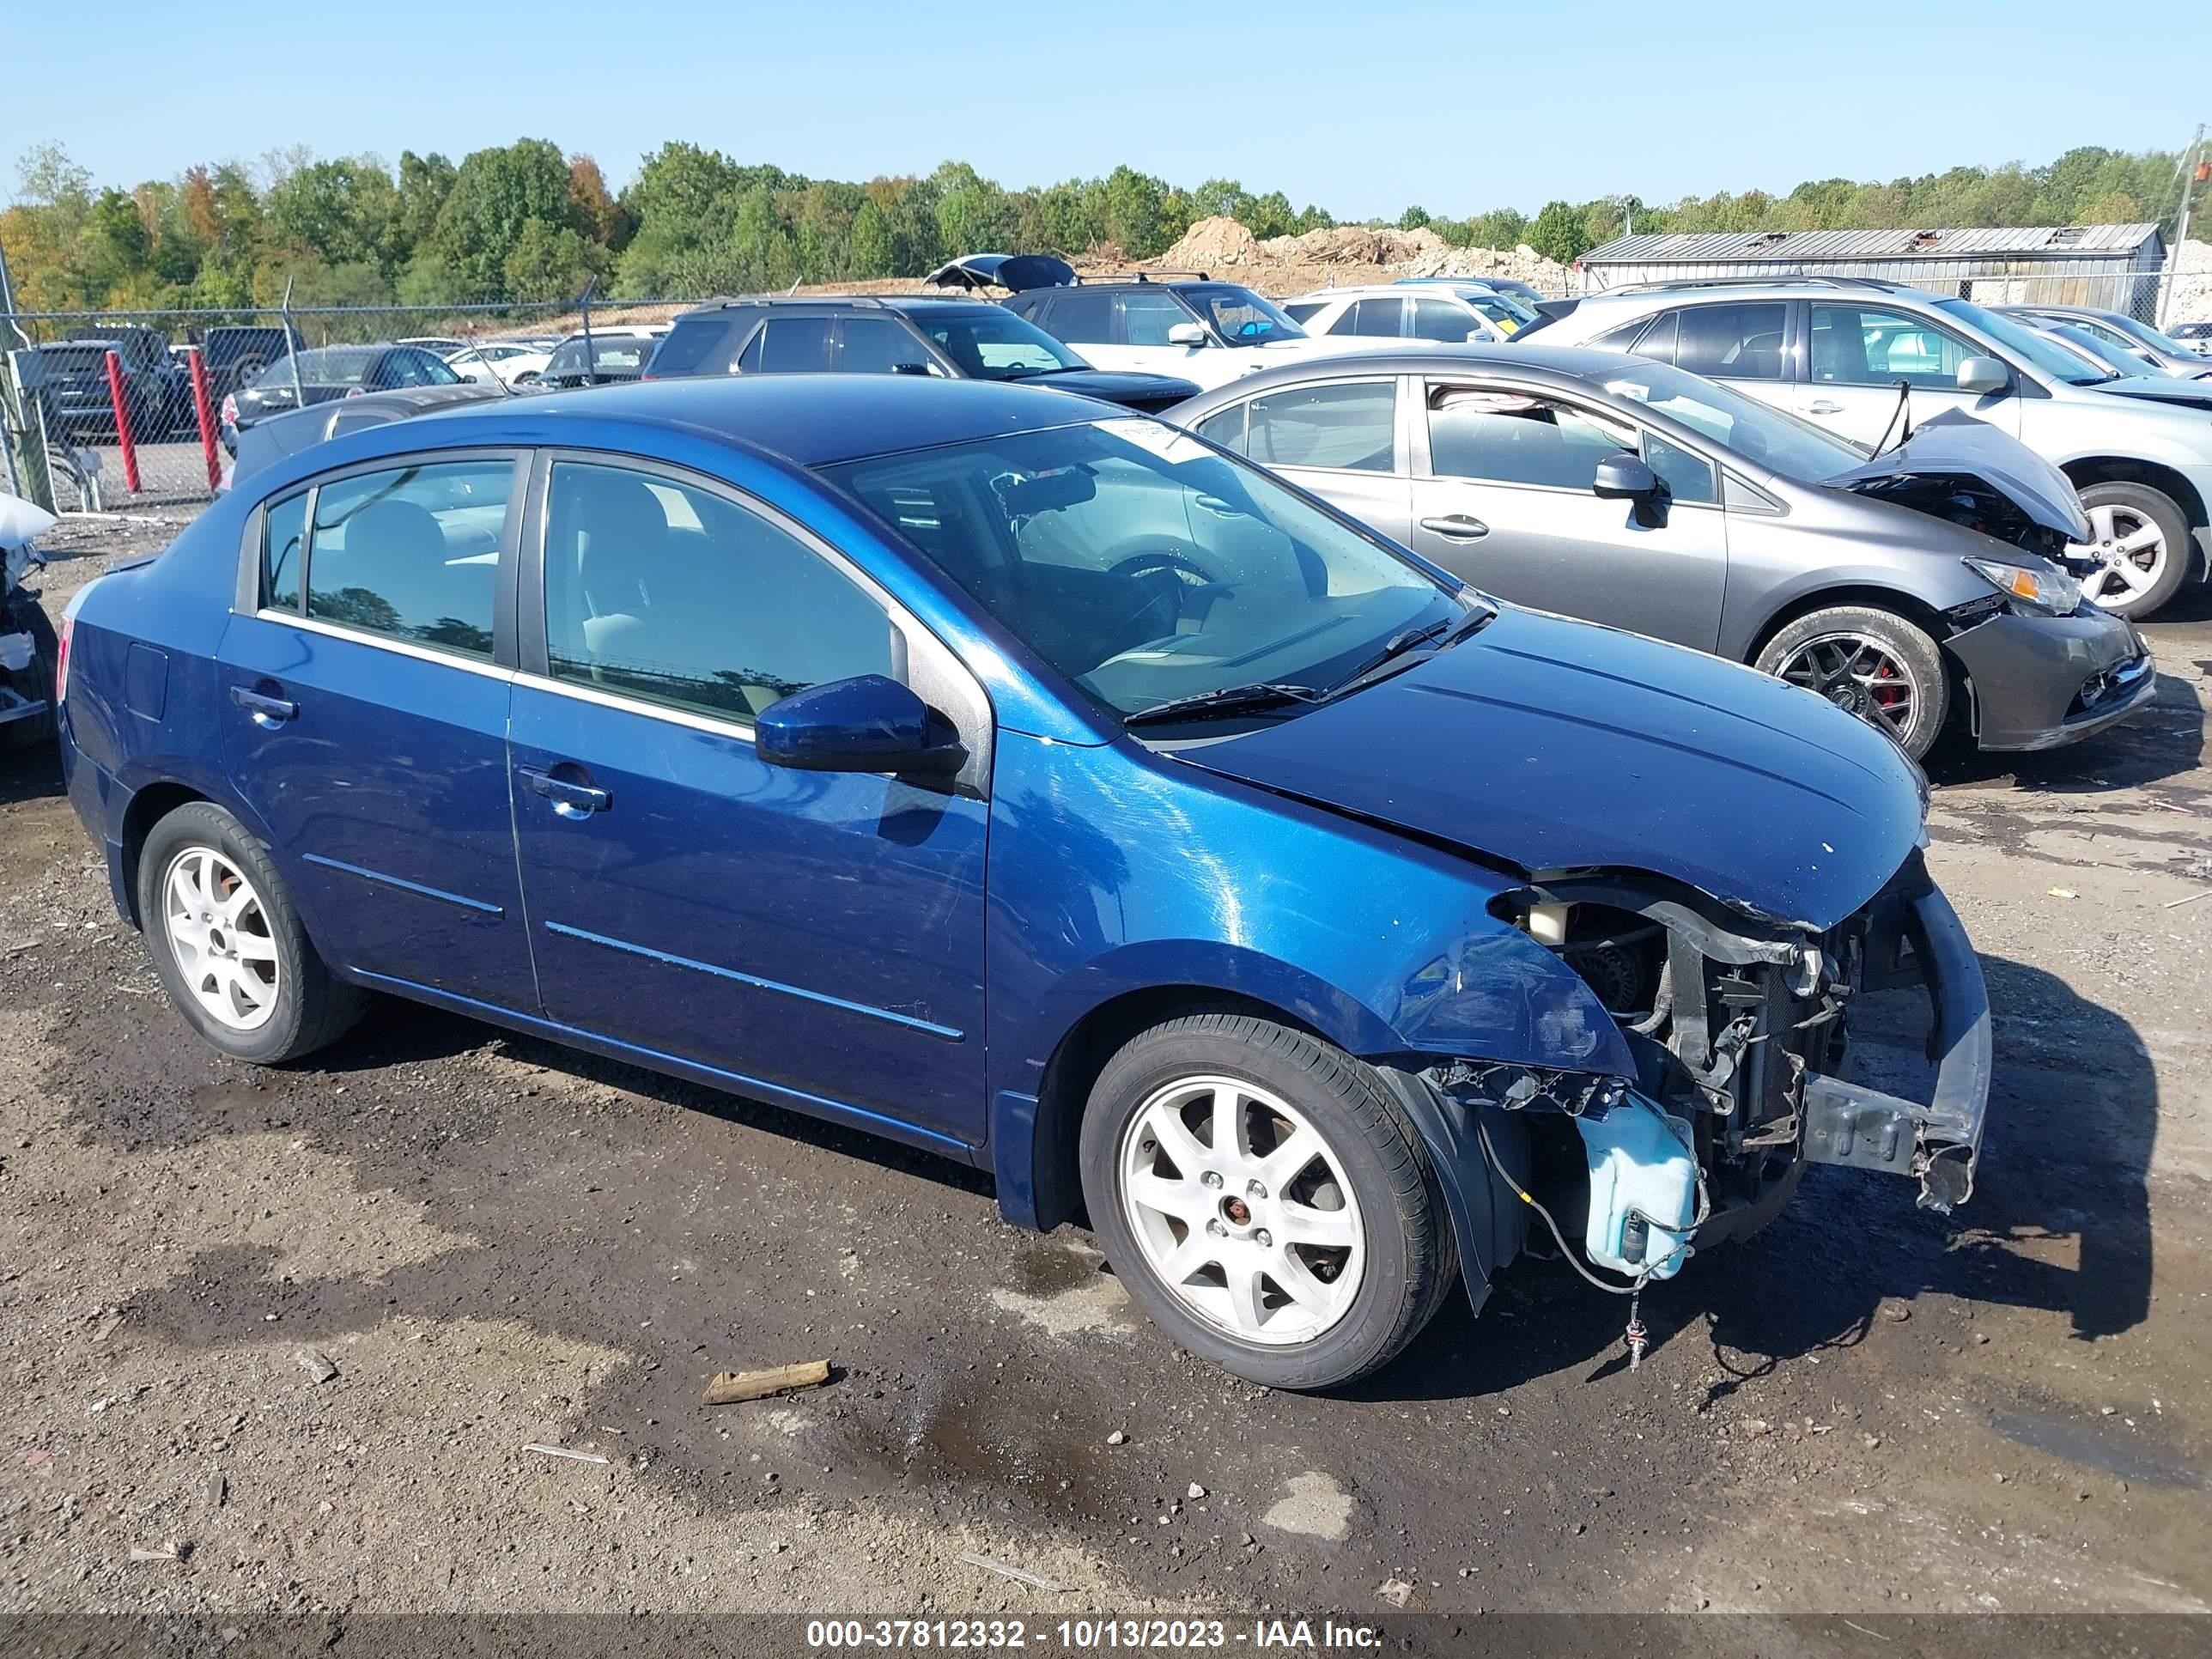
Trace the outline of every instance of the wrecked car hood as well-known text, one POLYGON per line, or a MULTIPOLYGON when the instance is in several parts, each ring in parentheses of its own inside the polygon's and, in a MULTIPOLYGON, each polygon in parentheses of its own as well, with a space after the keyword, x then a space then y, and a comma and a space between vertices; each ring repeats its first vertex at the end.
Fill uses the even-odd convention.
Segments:
POLYGON ((1642 870, 1681 881, 1734 908, 1826 929, 1849 916, 1881 888, 1916 846, 1921 829, 1920 788, 1911 762, 1880 732, 1806 691, 1717 658, 1601 627, 1509 606, 1474 637, 1392 678, 1297 716, 1234 738, 1177 749, 1180 759, 1220 774, 1459 846, 1530 874, 1573 869, 1642 870))
POLYGON ((1826 480, 1826 484, 1962 523, 2016 544, 2022 538, 2008 521, 2015 512, 2028 523, 2078 544, 2090 540, 2091 530, 2074 485, 2056 466, 2002 430, 1955 409, 1947 409, 1915 428, 1911 439, 1864 464, 1826 480), (1996 500, 1974 500, 1990 491, 1996 500))
POLYGON ((2144 374, 2096 383, 2091 389, 2101 393, 2164 403, 2176 406, 2196 409, 2212 409, 2212 383, 2200 377, 2144 374))

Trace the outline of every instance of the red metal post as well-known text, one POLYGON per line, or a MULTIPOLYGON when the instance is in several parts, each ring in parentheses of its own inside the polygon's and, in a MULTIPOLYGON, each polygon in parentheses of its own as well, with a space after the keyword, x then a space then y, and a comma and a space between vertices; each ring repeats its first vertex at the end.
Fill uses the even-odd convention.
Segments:
POLYGON ((123 463, 126 489, 133 494, 139 493, 141 484, 119 357, 117 352, 112 349, 106 352, 106 368, 118 440, 123 463))
POLYGON ((202 349, 196 345, 186 349, 195 411, 211 492, 218 488, 221 481, 221 467, 215 418, 212 411, 202 349))

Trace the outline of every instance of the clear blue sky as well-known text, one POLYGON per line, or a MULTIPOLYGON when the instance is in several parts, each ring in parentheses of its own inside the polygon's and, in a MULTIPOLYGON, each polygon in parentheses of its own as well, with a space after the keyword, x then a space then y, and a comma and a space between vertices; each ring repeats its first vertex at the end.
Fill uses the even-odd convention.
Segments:
POLYGON ((1123 161, 1182 185, 1222 175, 1353 218, 1395 213, 1413 201, 1440 215, 1631 191, 1654 204, 1722 189, 1787 189, 1807 177, 1889 178, 1965 163, 2041 162, 2076 144, 2177 149, 2212 111, 2212 5, 2202 0, 1852 3, 1486 4, 1349 0, 1196 8, 1144 0, 999 5, 662 0, 377 0, 192 10, 132 0, 83 7, 0 0, 0 61, 13 64, 0 139, 0 198, 11 198, 22 147, 58 140, 102 183, 125 184, 301 143, 320 155, 467 150, 532 135, 594 155, 618 186, 664 139, 679 138, 809 175, 860 179, 964 159, 1009 186, 1102 173, 1123 161))

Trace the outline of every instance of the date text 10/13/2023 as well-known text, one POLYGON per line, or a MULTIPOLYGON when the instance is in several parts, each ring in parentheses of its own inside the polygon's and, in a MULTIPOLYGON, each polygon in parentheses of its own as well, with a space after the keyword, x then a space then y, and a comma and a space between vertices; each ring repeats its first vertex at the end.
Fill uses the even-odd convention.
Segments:
POLYGON ((941 1619, 811 1620, 805 1629, 807 1645, 814 1649, 1043 1649, 1164 1650, 1244 1647, 1262 1651, 1370 1650, 1382 1647, 1382 1633, 1373 1626, 1298 1619, 1254 1620, 1247 1629, 1215 1619, 1068 1618, 1032 1627, 1023 1620, 941 1619))

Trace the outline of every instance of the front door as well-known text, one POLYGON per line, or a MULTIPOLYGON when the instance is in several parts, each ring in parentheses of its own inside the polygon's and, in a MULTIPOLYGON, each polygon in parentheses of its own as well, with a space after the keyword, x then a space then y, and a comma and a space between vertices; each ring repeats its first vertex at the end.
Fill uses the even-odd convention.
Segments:
POLYGON ((1705 459, 1607 413, 1507 386, 1432 379, 1426 381, 1412 489, 1413 550, 1501 599, 1711 651, 1716 647, 1727 570, 1726 523, 1712 467, 1705 459), (1626 501, 1597 498, 1591 490, 1600 460, 1624 451, 1642 455, 1673 492, 1664 524, 1643 524, 1626 501))
POLYGON ((976 793, 873 775, 793 771, 763 763, 751 742, 754 716, 793 690, 866 673, 908 677, 914 648, 884 598, 796 529, 720 486, 688 474, 556 458, 546 483, 542 585, 525 584, 523 672, 515 686, 513 738, 515 833, 544 1010, 553 1020, 647 1052, 690 1061, 795 1105, 972 1146, 983 1139, 983 886, 988 805, 976 793))
POLYGON ((362 973, 527 1012, 537 1000, 514 864, 507 792, 507 742, 512 650, 499 619, 503 559, 511 571, 523 462, 510 452, 417 463, 386 461, 331 476, 267 504, 257 608, 232 617, 217 653, 225 759, 234 787, 266 826, 276 856, 330 961, 362 973))
POLYGON ((1916 427, 1947 408, 1958 410, 2018 436, 2020 400, 2011 390, 1985 394, 1960 392, 1954 384, 1957 368, 1967 357, 1990 354, 1918 313, 1858 301, 1814 301, 1809 304, 1806 380, 1797 387, 1796 412, 1850 441, 1874 447, 1887 434, 1893 443, 1902 429, 1901 401, 1916 427))

